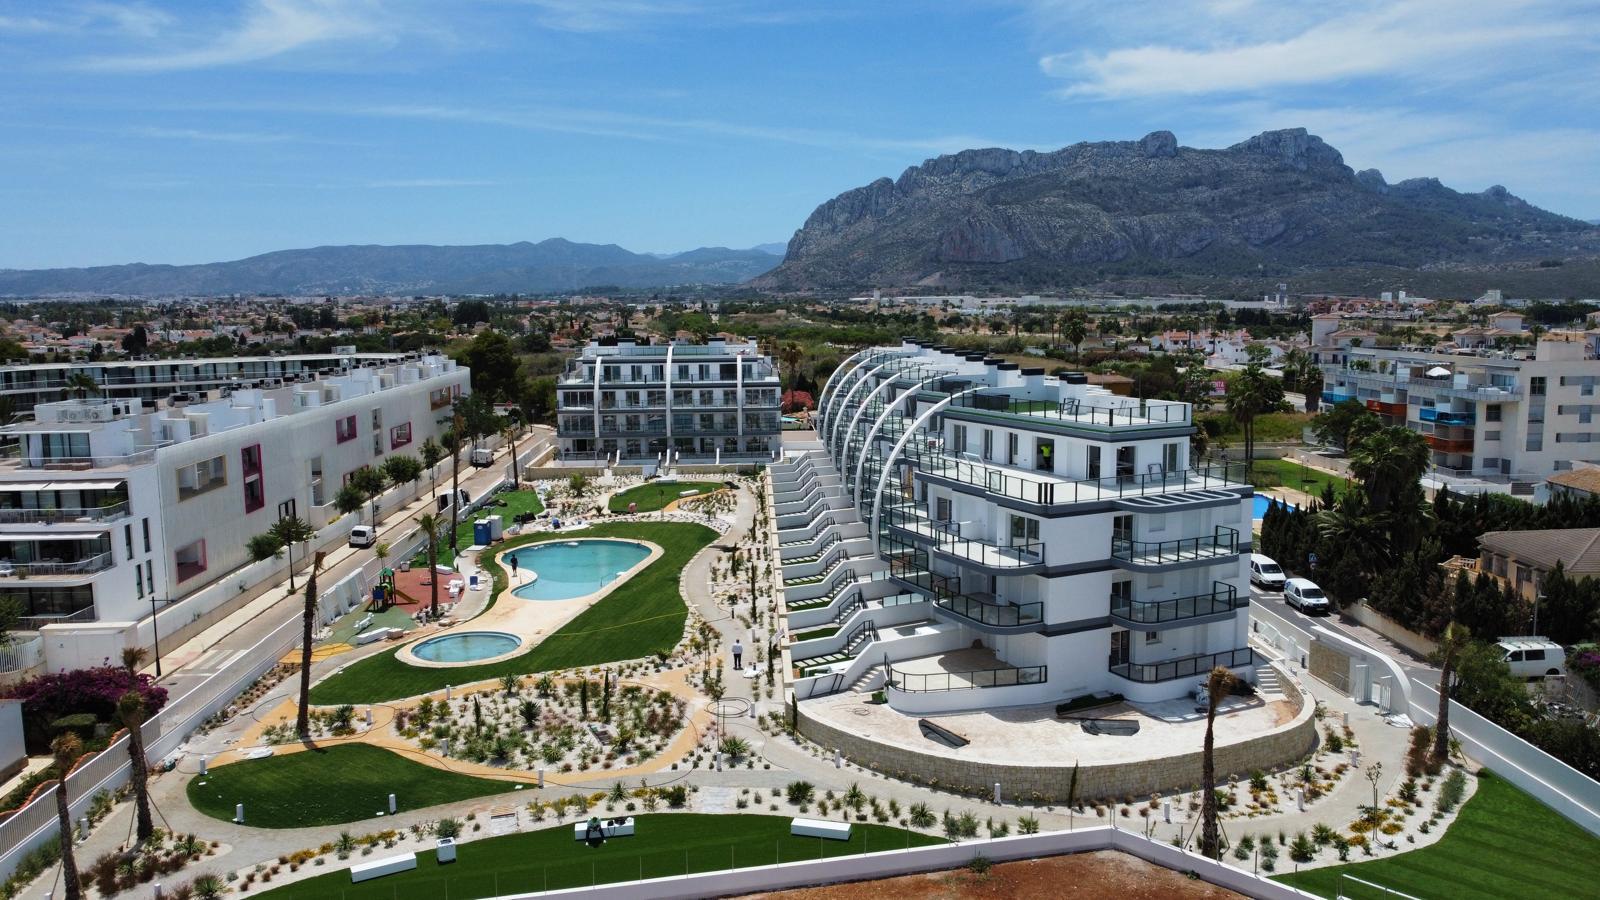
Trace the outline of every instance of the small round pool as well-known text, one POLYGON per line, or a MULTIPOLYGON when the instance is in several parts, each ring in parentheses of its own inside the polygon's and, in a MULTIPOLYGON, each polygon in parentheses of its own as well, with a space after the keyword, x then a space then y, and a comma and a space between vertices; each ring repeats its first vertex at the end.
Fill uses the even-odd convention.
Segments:
POLYGON ((442 635, 422 641, 410 649, 411 654, 424 661, 444 663, 470 662, 500 656, 516 650, 522 642, 512 634, 499 632, 475 631, 442 635))
POLYGON ((647 546, 629 541, 594 539, 555 541, 520 548, 507 554, 506 573, 511 574, 510 560, 514 558, 521 577, 512 576, 513 594, 519 598, 536 601, 573 599, 600 591, 647 558, 651 552, 647 546), (526 579, 529 572, 536 577, 529 583, 517 584, 526 579))

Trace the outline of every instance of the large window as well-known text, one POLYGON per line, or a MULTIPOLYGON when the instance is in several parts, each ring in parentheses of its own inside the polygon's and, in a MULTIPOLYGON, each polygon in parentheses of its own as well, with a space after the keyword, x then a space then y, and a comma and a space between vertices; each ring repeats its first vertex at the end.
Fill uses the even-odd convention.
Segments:
POLYGON ((178 494, 180 502, 226 485, 226 458, 220 455, 191 465, 184 466, 177 469, 178 494))
POLYGON ((245 502, 245 513, 251 513, 262 508, 265 504, 263 465, 260 443, 241 448, 241 465, 245 502))
POLYGON ((336 443, 343 443, 355 439, 357 435, 357 423, 355 415, 349 415, 336 421, 336 443))
POLYGON ((1037 543, 1040 535, 1040 524, 1038 520, 1022 516, 1012 515, 1010 519, 1010 545, 1014 546, 1037 543))
POLYGON ((207 567, 205 539, 200 539, 177 549, 174 553, 174 568, 176 572, 178 582, 184 582, 204 572, 207 567))
POLYGON ((412 439, 411 422, 405 422, 390 429, 390 445, 391 449, 397 448, 411 443, 412 439))

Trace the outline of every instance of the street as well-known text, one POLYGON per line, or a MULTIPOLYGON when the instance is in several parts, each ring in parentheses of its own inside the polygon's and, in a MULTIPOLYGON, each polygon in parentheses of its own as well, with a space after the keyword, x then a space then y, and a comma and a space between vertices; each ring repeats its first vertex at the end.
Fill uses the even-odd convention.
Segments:
POLYGON ((1395 659, 1412 679, 1436 688, 1438 683, 1438 670, 1425 661, 1414 656, 1366 628, 1336 613, 1312 615, 1297 610, 1285 601, 1281 591, 1265 591, 1252 584, 1250 590, 1253 604, 1261 606, 1292 622, 1310 627, 1320 625, 1395 659))

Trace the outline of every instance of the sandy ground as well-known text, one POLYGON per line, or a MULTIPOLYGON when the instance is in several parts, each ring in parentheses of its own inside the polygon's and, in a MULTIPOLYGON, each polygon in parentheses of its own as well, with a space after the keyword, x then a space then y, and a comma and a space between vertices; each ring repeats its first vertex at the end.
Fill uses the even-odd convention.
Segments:
POLYGON ((777 900, 855 900, 860 897, 886 900, 959 900, 967 898, 1082 898, 1086 900, 1166 900, 1170 898, 1216 900, 1245 896, 1116 851, 1093 852, 997 864, 982 876, 963 869, 747 896, 777 900))

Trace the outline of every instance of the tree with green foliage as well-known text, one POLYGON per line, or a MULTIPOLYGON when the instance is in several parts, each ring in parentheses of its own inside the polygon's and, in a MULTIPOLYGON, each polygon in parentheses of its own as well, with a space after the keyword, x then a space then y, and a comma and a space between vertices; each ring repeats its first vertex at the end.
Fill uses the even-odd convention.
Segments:
POLYGON ((276 557, 282 550, 282 543, 269 532, 252 536, 247 542, 247 550, 253 562, 258 562, 276 557))
POLYGON ((348 485, 356 488, 371 505, 369 524, 376 525, 378 521, 379 499, 388 486, 388 480, 383 471, 369 465, 360 467, 350 475, 348 485))
POLYGON ((354 482, 346 482, 335 495, 333 503, 336 509, 341 515, 347 515, 361 511, 365 505, 367 497, 354 482))
POLYGON ((1318 407, 1323 381, 1322 373, 1305 350, 1295 346, 1286 352, 1281 363, 1281 369, 1284 389, 1288 392, 1301 393, 1305 398, 1305 412, 1315 412, 1318 407))
POLYGON ((1455 677, 1450 688, 1451 696, 1457 701, 1512 731, 1520 732, 1534 719, 1535 713, 1523 679, 1513 674, 1503 658, 1503 652, 1492 644, 1480 640, 1462 643, 1455 656, 1455 677))
POLYGON ((1422 475, 1427 472, 1431 462, 1431 453, 1422 435, 1403 426, 1390 426, 1364 436, 1349 451, 1350 470, 1361 482, 1361 489, 1367 496, 1375 513, 1395 513, 1400 499, 1407 489, 1417 485, 1422 475))
POLYGON ((433 437, 427 437, 420 448, 420 461, 430 477, 430 492, 437 490, 437 466, 445 457, 445 451, 433 437))
POLYGON ((1381 424, 1376 414, 1368 410, 1358 400, 1350 399, 1338 403, 1322 411, 1312 422, 1312 429, 1317 439, 1324 444, 1346 450, 1350 447, 1353 440, 1357 440, 1364 434, 1376 429, 1381 424))
POLYGON ((19 628, 24 608, 21 600, 13 596, 0 596, 0 648, 7 646, 15 640, 14 634, 19 628))
POLYGON ((1203 740, 1202 763, 1202 830, 1199 848, 1202 855, 1212 859, 1221 859, 1221 853, 1216 782, 1214 743, 1214 725, 1216 710, 1222 698, 1231 692, 1237 677, 1226 667, 1218 666, 1211 670, 1207 678, 1208 701, 1206 727, 1203 740))
POLYGON ((1068 310, 1061 326, 1061 335, 1064 340, 1072 345, 1075 360, 1081 355, 1081 345, 1086 340, 1088 331, 1087 317, 1081 309, 1076 308, 1068 310))
POLYGON ((139 843, 143 844, 151 838, 153 829, 148 788, 148 765, 142 728, 149 714, 142 695, 137 691, 129 691, 120 698, 117 705, 117 716, 128 732, 128 751, 130 759, 130 785, 134 793, 135 805, 136 836, 139 843))
POLYGON ((397 486, 407 484, 413 484, 419 480, 423 471, 423 465, 417 457, 408 454, 400 453, 388 456, 382 462, 380 467, 383 475, 389 483, 397 486))
POLYGON ((68 795, 68 776, 73 766, 83 752, 82 743, 76 735, 69 731, 56 736, 51 744, 51 750, 58 775, 56 797, 63 883, 63 897, 67 900, 79 900, 82 895, 74 854, 74 834, 68 795))
POLYGON ((1255 422, 1258 416, 1273 411, 1281 405, 1283 390, 1279 379, 1268 375, 1253 353, 1251 360, 1228 384, 1225 400, 1228 413, 1241 427, 1244 437, 1244 458, 1247 464, 1254 459, 1255 443, 1255 422))
POLYGON ((458 362, 471 369, 473 396, 481 397, 485 405, 491 408, 494 403, 512 402, 523 393, 523 377, 515 348, 508 337, 498 330, 488 329, 475 336, 469 345, 456 354, 458 362))
MULTIPOLYGON (((311 540, 316 536, 316 530, 305 521, 297 516, 288 516, 279 519, 269 530, 268 534, 282 547, 286 549, 288 555, 289 577, 289 592, 294 593, 294 569, 293 552, 294 546, 311 540)), ((359 509, 362 501, 357 500, 354 507, 359 509)))

